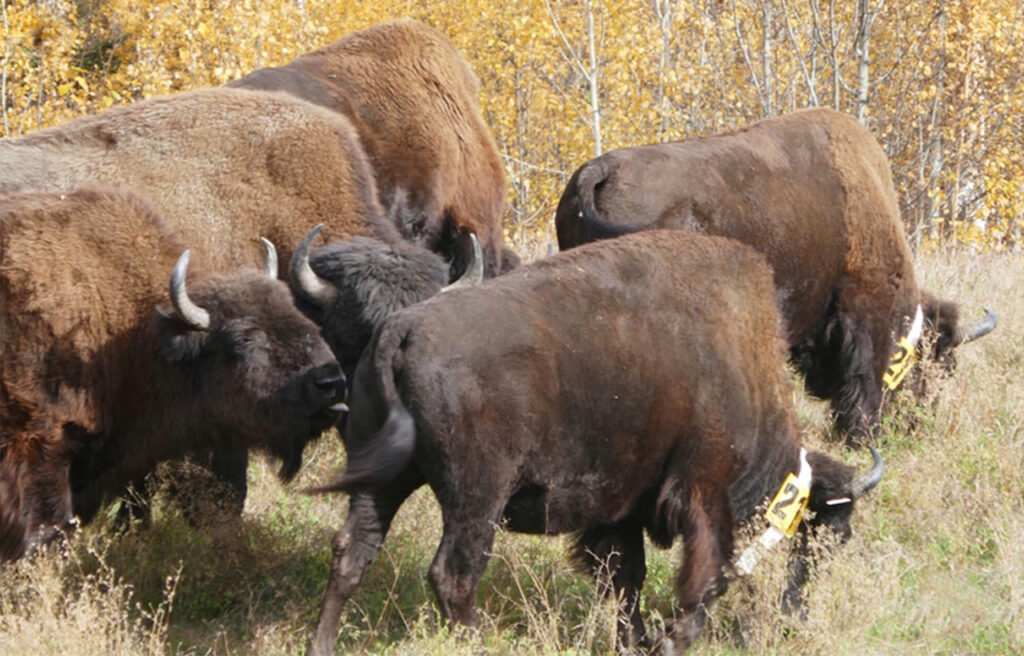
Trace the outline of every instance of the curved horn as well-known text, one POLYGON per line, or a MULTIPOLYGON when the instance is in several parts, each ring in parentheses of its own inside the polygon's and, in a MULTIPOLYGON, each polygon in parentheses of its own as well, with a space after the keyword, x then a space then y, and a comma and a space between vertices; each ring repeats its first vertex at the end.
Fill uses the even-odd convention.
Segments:
POLYGON ((481 250, 476 235, 470 232, 470 236, 472 247, 472 258, 465 271, 461 277, 456 281, 442 288, 440 292, 444 292, 463 287, 469 287, 480 283, 483 278, 483 266, 481 250))
POLYGON ((912 347, 917 347, 923 332, 923 313, 921 305, 918 304, 913 322, 908 333, 907 339, 912 347))
POLYGON ((958 328, 955 334, 953 342, 954 346, 966 343, 977 339, 986 335, 994 330, 997 324, 997 315, 985 308, 983 319, 967 329, 958 328))
POLYGON ((186 288, 186 281, 187 268, 190 257, 190 250, 185 250, 178 260, 172 272, 170 280, 170 295, 172 305, 180 317, 195 329, 206 330, 210 327, 210 317, 208 312, 201 307, 195 304, 189 299, 186 288))
POLYGON ((337 290, 334 285, 314 272, 309 264, 309 253, 312 243, 324 225, 319 224, 306 234, 295 251, 290 261, 289 274, 293 287, 307 299, 321 308, 325 308, 333 301, 337 294, 337 290))
POLYGON ((278 258, 276 249, 271 241, 263 237, 259 237, 265 250, 265 254, 264 273, 272 279, 277 279, 278 271, 278 258))
POLYGON ((876 486, 880 481, 883 475, 884 469, 884 463, 882 458, 878 451, 873 447, 869 446, 873 459, 873 464, 870 470, 865 474, 850 482, 847 486, 845 492, 854 500, 864 495, 876 486))

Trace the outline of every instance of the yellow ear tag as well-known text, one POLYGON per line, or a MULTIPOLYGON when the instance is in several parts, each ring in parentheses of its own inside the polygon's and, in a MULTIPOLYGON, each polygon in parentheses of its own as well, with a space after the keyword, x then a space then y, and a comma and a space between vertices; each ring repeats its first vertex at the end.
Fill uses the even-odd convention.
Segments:
POLYGON ((769 505, 765 515, 768 522, 787 537, 791 537, 795 532, 802 517, 802 512, 807 506, 810 491, 809 484, 802 481, 794 473, 789 473, 783 484, 769 505))
POLYGON ((883 381, 890 390, 895 390, 900 384, 912 368, 918 357, 916 347, 910 343, 906 337, 901 337, 899 347, 892 357, 887 371, 883 376, 883 381))

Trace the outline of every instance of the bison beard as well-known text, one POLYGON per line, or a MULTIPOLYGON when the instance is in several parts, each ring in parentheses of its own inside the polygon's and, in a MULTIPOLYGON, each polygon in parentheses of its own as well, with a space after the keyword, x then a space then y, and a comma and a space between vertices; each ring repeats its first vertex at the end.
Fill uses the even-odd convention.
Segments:
POLYGON ((560 249, 566 250, 584 243, 646 229, 671 228, 734 238, 762 252, 774 270, 776 293, 787 326, 791 360, 804 373, 809 391, 831 402, 837 426, 854 446, 865 440, 876 426, 883 395, 882 379, 895 343, 920 304, 936 345, 933 358, 952 366, 952 349, 995 328, 994 314, 973 328, 958 327, 956 305, 939 301, 917 286, 887 159, 870 132, 849 116, 819 108, 766 120, 740 131, 703 138, 614 150, 586 163, 574 173, 560 199, 555 218, 560 249))
MULTIPOLYGON (((397 509, 416 488, 428 483, 440 503, 445 531, 428 576, 443 614, 454 623, 476 626, 475 597, 499 521, 512 530, 547 534, 576 533, 575 557, 590 569, 611 565, 612 589, 626 602, 618 637, 625 647, 647 643, 638 601, 645 574, 642 532, 664 548, 681 535, 686 549, 676 583, 683 615, 671 623, 668 638, 684 648, 697 637, 707 605, 725 589, 736 523, 745 521, 798 465, 800 449, 773 300, 771 272, 761 256, 734 241, 671 231, 653 231, 587 246, 543 260, 468 290, 442 295, 393 314, 378 329, 356 368, 350 414, 343 434, 350 461, 342 481, 319 489, 350 491, 348 522, 334 538, 331 576, 310 653, 332 654, 342 608, 380 548, 397 509)), ((854 499, 878 483, 881 462, 866 479, 853 480, 852 469, 814 452, 810 506, 819 511, 805 531, 821 525, 846 537, 854 499)))
MULTIPOLYGON (((218 275, 195 275, 186 287, 188 258, 152 208, 128 192, 108 189, 80 189, 74 192, 3 195, 0 224, 3 241, 0 289, 4 309, 2 337, 2 455, 0 459, 0 530, 3 559, 16 558, 55 535, 54 527, 68 526, 73 508, 87 521, 104 499, 145 476, 157 463, 202 448, 262 448, 283 459, 282 476, 296 471, 305 445, 335 420, 346 381, 315 325, 296 309, 286 285, 261 272, 245 269, 218 275)), ((268 245, 268 266, 274 250, 268 245)))

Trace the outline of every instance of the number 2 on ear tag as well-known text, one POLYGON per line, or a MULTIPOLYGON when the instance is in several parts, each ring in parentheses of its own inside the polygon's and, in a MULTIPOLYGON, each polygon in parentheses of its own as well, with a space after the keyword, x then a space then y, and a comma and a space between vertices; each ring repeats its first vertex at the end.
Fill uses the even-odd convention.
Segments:
POLYGON ((883 376, 883 382, 888 386, 890 390, 895 390, 910 371, 917 359, 917 354, 916 347, 909 342, 906 337, 901 337, 899 347, 890 360, 890 364, 886 372, 883 376))
POLYGON ((801 511, 806 507, 809 496, 809 488, 800 482, 797 476, 790 473, 774 498, 769 505, 766 514, 766 518, 770 523, 787 537, 791 537, 795 532, 802 516, 801 511))

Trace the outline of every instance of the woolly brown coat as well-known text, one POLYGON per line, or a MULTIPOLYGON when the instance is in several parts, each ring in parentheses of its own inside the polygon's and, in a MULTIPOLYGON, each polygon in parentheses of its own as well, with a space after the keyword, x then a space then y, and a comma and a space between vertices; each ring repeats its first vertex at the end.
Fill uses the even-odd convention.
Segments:
POLYGON ((440 31, 408 18, 379 25, 350 34, 283 67, 261 69, 237 81, 231 86, 284 91, 347 116, 354 126, 374 168, 380 197, 389 217, 407 237, 453 260, 453 272, 461 272, 465 255, 455 232, 475 232, 484 253, 485 276, 492 276, 519 263, 514 253, 504 248, 501 226, 505 192, 504 172, 495 142, 479 111, 479 83, 468 63, 440 31))
MULTIPOLYGON (((359 361, 344 438, 349 458, 345 479, 326 488, 350 491, 348 520, 335 538, 332 571, 311 653, 332 654, 341 610, 383 542, 394 513, 415 488, 428 483, 440 502, 445 531, 428 576, 444 616, 455 622, 474 626, 476 593, 499 523, 523 533, 577 533, 576 557, 595 571, 610 567, 616 593, 627 602, 619 636, 628 646, 644 638, 637 596, 645 578, 643 531, 664 548, 682 535, 685 552, 676 583, 684 615, 670 632, 683 647, 696 637, 706 605, 724 590, 736 523, 744 520, 799 467, 799 440, 772 293, 772 275, 762 256, 738 242, 671 231, 653 231, 589 245, 544 259, 472 288, 447 292, 387 317, 359 361)), ((852 478, 852 469, 816 452, 809 457, 814 470, 810 501, 817 522, 847 537, 852 504, 827 505, 852 478)))
POLYGON ((345 117, 285 95, 229 89, 207 89, 147 100, 35 132, 21 138, 0 140, 0 192, 47 190, 69 192, 82 183, 99 183, 131 189, 151 202, 176 232, 176 237, 193 251, 193 264, 211 270, 230 270, 241 264, 262 267, 263 251, 258 239, 265 236, 279 248, 282 279, 293 249, 312 226, 324 222, 323 236, 330 241, 357 235, 374 236, 393 243, 401 237, 384 219, 376 194, 373 175, 354 129, 345 117))
POLYGON ((3 559, 16 558, 53 535, 53 526, 66 526, 74 508, 87 520, 106 494, 120 493, 126 483, 147 473, 160 461, 205 447, 263 447, 282 459, 284 476, 297 470, 303 447, 337 416, 328 408, 344 393, 340 370, 315 325, 296 309, 287 286, 253 269, 206 276, 194 266, 188 277, 188 296, 209 313, 210 327, 204 331, 189 325, 169 306, 168 281, 183 248, 149 205, 130 193, 91 187, 66 194, 44 192, 0 195, 0 303, 3 309, 0 343, 0 528, 3 559))
POLYGON ((560 248, 566 249, 597 239, 648 228, 673 228, 734 238, 764 253, 774 270, 777 298, 787 325, 792 359, 806 375, 809 390, 832 401, 838 425, 854 440, 862 439, 875 422, 882 395, 882 380, 897 334, 903 334, 919 303, 948 344, 957 327, 956 306, 936 300, 918 287, 904 234, 888 161, 872 134, 852 117, 827 109, 812 109, 762 121, 742 130, 703 138, 614 150, 581 166, 572 176, 560 201, 555 218, 560 248))

